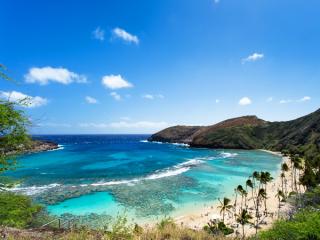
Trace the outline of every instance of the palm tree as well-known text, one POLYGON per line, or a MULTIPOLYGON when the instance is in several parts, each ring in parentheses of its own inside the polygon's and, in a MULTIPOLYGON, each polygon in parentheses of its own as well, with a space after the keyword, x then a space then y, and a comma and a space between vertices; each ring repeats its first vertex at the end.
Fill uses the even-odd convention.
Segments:
POLYGON ((235 195, 235 199, 234 206, 236 209, 237 203, 237 195, 238 191, 237 193, 237 188, 234 189, 235 195))
POLYGON ((289 171, 289 167, 288 167, 287 163, 283 163, 281 169, 284 176, 284 179, 283 177, 285 187, 285 191, 281 190, 284 192, 285 192, 286 196, 288 194, 287 187, 287 180, 285 176, 285 172, 288 172, 289 171))
POLYGON ((301 159, 299 158, 295 158, 293 165, 294 163, 294 181, 295 191, 299 190, 297 188, 297 170, 303 169, 302 168, 301 163, 301 159))
POLYGON ((242 185, 238 185, 237 190, 237 191, 241 196, 241 205, 240 209, 242 210, 243 202, 243 198, 244 194, 242 193, 244 193, 244 189, 243 189, 242 185))
POLYGON ((256 227, 255 225, 256 229, 256 234, 257 232, 260 216, 259 215, 259 208, 260 204, 262 201, 262 200, 267 198, 267 196, 265 191, 266 190, 262 188, 260 189, 259 190, 257 195, 256 204, 256 227))
MULTIPOLYGON (((265 193, 267 193, 267 183, 271 182, 273 179, 273 178, 269 172, 261 172, 260 175, 261 175, 260 180, 261 183, 265 185, 264 186, 265 193)), ((268 198, 264 198, 265 208, 265 215, 267 212, 266 199, 268 198)))
POLYGON ((280 210, 281 204, 280 206, 281 200, 283 200, 285 197, 283 191, 282 191, 278 189, 277 194, 275 195, 278 199, 279 204, 278 207, 278 219, 280 214, 280 210))
POLYGON ((251 189, 251 195, 253 196, 251 196, 254 202, 255 205, 254 195, 254 191, 253 193, 254 188, 253 181, 252 183, 251 179, 248 179, 246 182, 246 187, 250 187, 251 189))
POLYGON ((284 192, 284 187, 285 175, 283 171, 280 176, 281 176, 281 184, 282 192, 284 192))
POLYGON ((294 154, 296 155, 291 155, 290 158, 291 162, 292 174, 292 182, 291 187, 292 185, 292 191, 296 191, 297 190, 296 187, 296 167, 299 167, 300 163, 300 159, 298 154, 294 154))
POLYGON ((245 202, 244 200, 244 205, 247 210, 247 196, 248 194, 246 190, 243 190, 242 195, 243 193, 244 198, 245 202))
POLYGON ((251 223, 250 221, 252 218, 252 216, 246 211, 248 210, 243 209, 239 215, 237 217, 237 222, 242 225, 242 239, 245 239, 244 226, 251 223))
POLYGON ((253 179, 254 183, 253 181, 254 186, 256 186, 256 182, 259 181, 260 181, 260 173, 256 171, 254 171, 252 175, 253 179))
POLYGON ((271 172, 265 172, 265 177, 264 175, 265 181, 265 190, 267 186, 267 183, 271 182, 273 179, 273 178, 270 173, 271 172))
POLYGON ((220 198, 219 201, 221 205, 217 207, 220 208, 220 214, 222 214, 223 218, 223 222, 224 224, 225 214, 226 210, 227 212, 231 212, 230 210, 233 206, 230 204, 231 200, 225 197, 224 197, 223 201, 220 201, 220 198))

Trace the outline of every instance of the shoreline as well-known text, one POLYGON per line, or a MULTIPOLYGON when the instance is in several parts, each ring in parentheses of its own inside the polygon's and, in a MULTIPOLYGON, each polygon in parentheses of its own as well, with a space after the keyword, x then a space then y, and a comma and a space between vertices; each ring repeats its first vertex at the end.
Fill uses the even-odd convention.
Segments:
MULTIPOLYGON (((281 166, 284 162, 289 166, 291 165, 289 157, 284 156, 279 152, 274 152, 269 150, 261 149, 257 150, 262 151, 282 157, 282 161, 280 163, 280 168, 277 176, 273 176, 274 178, 272 182, 267 185, 267 201, 268 211, 269 215, 262 218, 261 221, 265 224, 260 224, 259 231, 269 229, 272 225, 272 223, 278 219, 279 202, 276 196, 278 189, 281 188, 281 166)), ((209 221, 214 219, 218 220, 222 220, 222 216, 220 214, 220 209, 217 208, 220 204, 217 199, 210 204, 199 211, 195 210, 191 212, 198 212, 196 213, 188 213, 184 215, 174 218, 174 220, 177 224, 188 227, 195 230, 199 230, 203 228, 209 221)), ((225 221, 226 225, 233 228, 236 232, 230 236, 235 236, 237 232, 241 232, 241 227, 236 222, 234 218, 231 214, 226 213, 225 217, 225 221)), ((286 202, 280 204, 280 216, 285 213, 290 209, 290 204, 286 202)), ((248 236, 255 234, 255 227, 246 224, 245 229, 245 235, 248 236)), ((235 197, 233 193, 231 196, 224 196, 231 200, 230 204, 232 204, 232 206, 235 201, 235 197)), ((248 204, 248 211, 253 217, 254 215, 252 209, 254 204, 248 204)), ((291 178, 292 173, 290 167, 289 171, 285 173, 287 181, 291 178)), ((238 205, 235 212, 238 212, 240 207, 238 205)), ((290 181, 288 181, 288 189, 290 189, 290 185, 290 181)), ((240 183, 244 186, 246 183, 240 183)), ((239 196, 238 199, 239 202, 239 196)))
MULTIPOLYGON (((173 220, 179 225, 187 227, 196 230, 200 230, 208 223, 210 219, 222 219, 218 208, 219 202, 217 199, 210 202, 201 203, 202 206, 192 203, 187 206, 182 210, 179 211, 178 214, 174 214, 173 220)), ((267 193, 268 197, 267 202, 269 212, 277 213, 278 209, 278 201, 276 197, 275 197, 277 190, 276 186, 281 186, 281 179, 280 175, 281 171, 281 166, 285 161, 290 167, 290 158, 282 156, 281 152, 274 152, 269 150, 261 149, 256 149, 256 151, 261 151, 282 157, 282 159, 279 164, 280 164, 280 168, 277 172, 277 176, 273 176, 274 180, 267 186, 267 193)), ((147 228, 152 227, 158 223, 161 218, 150 220, 142 220, 141 224, 147 228)), ((267 224, 261 226, 260 230, 269 228, 276 219, 277 221, 277 217, 266 217, 264 220, 267 224)), ((228 226, 233 226, 237 225, 233 217, 226 214, 225 221, 228 226)), ((255 229, 253 227, 245 226, 245 230, 247 237, 255 233, 255 229)), ((225 195, 231 200, 230 204, 233 204, 235 200, 235 197, 233 193, 225 195)), ((289 208, 289 204, 285 203, 281 208, 281 212, 287 211, 289 208)), ((235 232, 237 231, 241 232, 241 226, 237 227, 239 228, 234 228, 235 232)), ((61 146, 57 145, 58 147, 57 149, 49 150, 44 151, 52 151, 59 150, 61 146)), ((290 170, 287 174, 287 179, 290 179, 290 170)), ((240 183, 244 186, 245 182, 240 183)), ((273 214, 275 216, 278 214, 273 214)), ((238 199, 239 202, 239 196, 238 199)))

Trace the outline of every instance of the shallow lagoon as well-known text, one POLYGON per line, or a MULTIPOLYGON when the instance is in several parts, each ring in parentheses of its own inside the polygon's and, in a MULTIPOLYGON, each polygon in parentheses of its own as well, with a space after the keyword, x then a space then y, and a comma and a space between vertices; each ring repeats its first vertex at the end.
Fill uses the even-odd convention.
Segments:
POLYGON ((73 135, 69 136, 41 136, 41 138, 57 142, 62 145, 60 150, 22 156, 20 163, 20 167, 9 175, 25 179, 24 183, 14 190, 31 195, 34 199, 47 205, 49 212, 58 215, 69 213, 76 215, 87 215, 91 213, 104 214, 115 216, 120 212, 126 211, 129 216, 141 222, 152 219, 157 220, 165 215, 176 216, 190 210, 194 211, 207 205, 224 196, 231 196, 235 187, 239 184, 243 184, 249 175, 254 171, 270 171, 274 177, 279 172, 281 157, 260 151, 194 149, 178 144, 163 144, 146 142, 147 135, 73 135))

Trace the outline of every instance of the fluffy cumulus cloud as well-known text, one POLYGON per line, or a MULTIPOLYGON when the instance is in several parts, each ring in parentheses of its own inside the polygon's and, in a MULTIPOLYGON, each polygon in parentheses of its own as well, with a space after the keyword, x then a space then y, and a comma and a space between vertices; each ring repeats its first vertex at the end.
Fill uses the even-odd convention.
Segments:
POLYGON ((38 97, 40 96, 35 96, 35 97, 24 94, 20 92, 15 91, 7 92, 2 91, 1 90, 0 95, 1 98, 9 101, 14 102, 24 107, 29 108, 33 108, 42 106, 47 104, 48 100, 46 98, 38 97))
POLYGON ((112 32, 115 38, 119 38, 127 42, 132 43, 139 44, 139 40, 137 36, 134 35, 129 33, 125 30, 117 27, 112 30, 112 32))
POLYGON ((98 102, 98 100, 92 97, 88 96, 86 96, 85 99, 87 103, 92 104, 97 104, 98 102))
POLYGON ((304 97, 298 100, 298 102, 304 102, 312 100, 310 99, 312 98, 308 96, 304 96, 304 97))
POLYGON ((122 99, 120 94, 119 94, 115 92, 111 92, 110 95, 111 96, 116 100, 119 101, 122 99))
POLYGON ((107 75, 102 78, 102 83, 106 88, 113 89, 130 88, 134 85, 124 79, 121 75, 107 75))
POLYGON ((28 83, 37 83, 41 85, 46 85, 50 82, 55 82, 66 85, 74 82, 79 83, 86 83, 87 79, 84 75, 80 75, 69 70, 65 68, 60 67, 58 68, 48 66, 40 68, 36 67, 29 69, 29 71, 25 76, 25 81, 28 83))
POLYGON ((216 104, 220 103, 220 99, 216 99, 215 102, 216 104))
POLYGON ((260 53, 254 53, 245 58, 243 58, 241 62, 242 62, 242 64, 246 63, 247 62, 254 62, 260 60, 264 58, 264 54, 260 53))
POLYGON ((252 102, 250 98, 248 97, 244 97, 239 100, 239 105, 243 106, 248 105, 250 105, 252 102))
POLYGON ((104 38, 105 34, 105 31, 99 27, 97 27, 92 33, 93 38, 101 41, 104 41, 105 37, 104 38))
POLYGON ((150 100, 153 100, 159 98, 157 99, 162 99, 165 97, 161 94, 155 94, 157 95, 151 94, 145 94, 141 96, 143 97, 142 98, 150 100))

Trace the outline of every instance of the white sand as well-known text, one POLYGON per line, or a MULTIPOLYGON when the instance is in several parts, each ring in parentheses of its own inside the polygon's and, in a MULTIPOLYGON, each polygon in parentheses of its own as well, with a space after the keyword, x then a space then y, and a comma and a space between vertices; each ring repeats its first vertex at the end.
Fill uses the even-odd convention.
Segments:
MULTIPOLYGON (((262 215, 260 219, 261 224, 259 226, 259 230, 264 229, 270 228, 273 222, 278 219, 278 211, 280 212, 280 216, 284 214, 289 210, 290 206, 288 203, 281 203, 279 208, 279 202, 277 196, 278 189, 282 190, 282 183, 280 174, 279 172, 279 176, 274 177, 273 181, 267 185, 267 206, 268 212, 267 217, 263 215, 264 208, 264 204, 262 203, 260 208, 260 212, 262 215)), ((201 229, 208 223, 210 219, 221 219, 222 221, 222 216, 220 214, 220 209, 216 208, 219 204, 218 202, 214 202, 211 206, 206 207, 200 211, 196 214, 192 214, 179 217, 175 219, 176 223, 195 229, 201 229)), ((230 213, 226 213, 225 218, 225 222, 228 226, 232 226, 236 232, 242 233, 242 226, 237 224, 234 216, 230 213)), ((283 157, 283 163, 285 162, 289 167, 289 171, 285 173, 287 182, 287 187, 289 193, 292 189, 291 182, 292 173, 291 168, 291 162, 289 157, 283 157)), ((248 196, 248 211, 254 218, 250 221, 255 223, 255 210, 253 200, 251 200, 251 189, 248 189, 248 196)), ((247 236, 255 234, 256 229, 252 226, 247 225, 245 228, 245 235, 247 236)), ((236 212, 239 213, 240 207, 241 198, 242 197, 238 196, 237 202, 237 207, 236 212)), ((232 206, 234 203, 236 197, 225 196, 231 199, 232 206)), ((277 155, 282 156, 281 153, 262 150, 277 155)), ((243 187, 245 184, 243 182, 243 187)))

